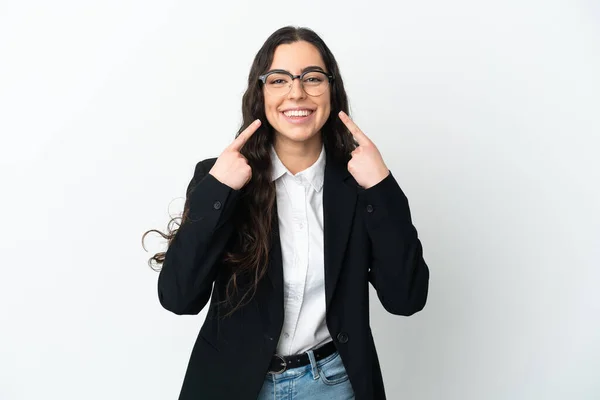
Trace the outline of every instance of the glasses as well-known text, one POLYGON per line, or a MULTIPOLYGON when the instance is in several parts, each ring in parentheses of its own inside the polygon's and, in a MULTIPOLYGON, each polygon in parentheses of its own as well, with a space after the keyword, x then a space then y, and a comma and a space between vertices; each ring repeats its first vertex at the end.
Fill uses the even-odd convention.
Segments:
POLYGON ((259 76, 259 80, 262 82, 268 93, 274 96, 284 96, 290 93, 294 79, 300 79, 301 85, 306 94, 312 96, 320 96, 328 89, 330 84, 333 80, 333 76, 321 71, 313 70, 306 71, 300 75, 293 75, 287 71, 283 70, 273 70, 263 75, 259 76))

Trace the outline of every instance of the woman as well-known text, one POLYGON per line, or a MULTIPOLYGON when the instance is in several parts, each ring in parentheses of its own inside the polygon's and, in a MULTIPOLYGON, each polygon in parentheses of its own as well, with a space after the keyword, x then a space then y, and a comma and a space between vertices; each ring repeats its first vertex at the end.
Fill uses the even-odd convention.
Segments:
POLYGON ((379 363, 369 324, 368 282, 374 286, 381 302, 390 313, 407 316, 422 310, 427 300, 429 272, 422 256, 422 247, 412 223, 407 199, 385 164, 375 144, 349 119, 346 94, 336 61, 322 39, 309 29, 286 27, 273 33, 256 55, 242 102, 243 124, 235 139, 218 157, 199 162, 190 183, 180 227, 164 235, 169 241, 168 250, 150 259, 163 265, 158 280, 158 296, 163 307, 176 314, 198 314, 211 298, 208 313, 192 352, 179 398, 183 400, 212 399, 385 399, 385 393, 379 363))

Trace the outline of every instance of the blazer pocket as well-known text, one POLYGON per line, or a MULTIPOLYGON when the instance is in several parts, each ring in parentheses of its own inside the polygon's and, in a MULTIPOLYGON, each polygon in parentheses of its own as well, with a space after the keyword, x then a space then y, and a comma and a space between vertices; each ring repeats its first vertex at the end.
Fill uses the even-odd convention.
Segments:
POLYGON ((217 352, 219 352, 219 350, 217 346, 211 341, 207 338, 200 334, 199 336, 202 341, 209 346, 214 350, 217 352))
POLYGON ((199 336, 202 340, 216 351, 218 352, 219 348, 217 344, 217 340, 213 336, 211 333, 211 327, 205 324, 201 329, 199 333, 199 336))

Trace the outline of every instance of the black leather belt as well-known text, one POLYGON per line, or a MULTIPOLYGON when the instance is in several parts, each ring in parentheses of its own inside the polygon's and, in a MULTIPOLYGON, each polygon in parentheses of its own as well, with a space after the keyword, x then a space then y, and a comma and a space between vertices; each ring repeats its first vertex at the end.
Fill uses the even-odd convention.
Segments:
MULTIPOLYGON (((268 372, 272 374, 282 373, 286 370, 303 366, 310 364, 310 360, 307 353, 288 356, 283 356, 275 355, 272 357, 268 372)), ((332 341, 317 349, 313 350, 315 361, 318 361, 327 357, 336 352, 336 346, 332 341)))

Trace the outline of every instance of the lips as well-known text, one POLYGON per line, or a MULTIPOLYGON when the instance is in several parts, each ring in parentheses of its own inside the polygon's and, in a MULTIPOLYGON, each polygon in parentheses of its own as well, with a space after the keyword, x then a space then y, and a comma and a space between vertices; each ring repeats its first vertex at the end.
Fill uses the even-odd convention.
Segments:
POLYGON ((313 115, 315 114, 315 110, 309 109, 289 109, 281 112, 281 114, 287 122, 294 124, 301 124, 311 120, 313 115))
POLYGON ((286 117, 306 117, 310 115, 315 111, 311 109, 290 109, 282 112, 286 117))

